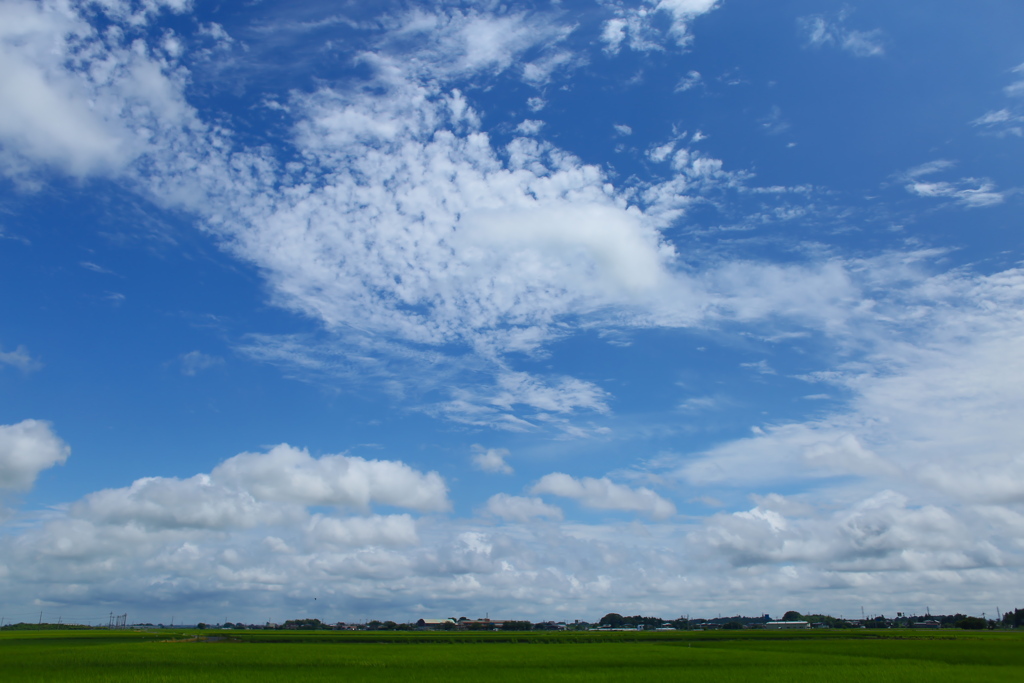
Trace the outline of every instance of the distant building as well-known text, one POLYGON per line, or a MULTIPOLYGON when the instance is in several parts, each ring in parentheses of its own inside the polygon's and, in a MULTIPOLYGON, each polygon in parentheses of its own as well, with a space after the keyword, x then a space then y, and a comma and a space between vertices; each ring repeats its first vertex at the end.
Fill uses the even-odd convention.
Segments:
POLYGON ((462 620, 457 623, 458 628, 462 630, 501 630, 504 625, 504 620, 492 620, 486 618, 478 620, 462 620))
POLYGON ((922 622, 911 623, 911 628, 933 629, 937 629, 941 627, 941 623, 936 620, 926 620, 922 622))
POLYGON ((426 618, 422 618, 416 621, 416 627, 432 629, 430 628, 443 628, 445 624, 450 624, 454 626, 457 622, 453 619, 450 618, 444 619, 426 618))
POLYGON ((798 629, 808 629, 811 627, 808 621, 771 621, 766 624, 764 628, 775 630, 798 629))

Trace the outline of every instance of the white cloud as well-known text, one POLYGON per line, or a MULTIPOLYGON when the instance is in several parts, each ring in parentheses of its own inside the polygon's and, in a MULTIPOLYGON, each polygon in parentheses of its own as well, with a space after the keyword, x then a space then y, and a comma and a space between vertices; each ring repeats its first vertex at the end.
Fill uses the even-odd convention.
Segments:
POLYGON ((677 83, 675 90, 677 92, 684 92, 698 86, 702 81, 702 77, 699 71, 691 70, 677 83))
POLYGON ((662 49, 663 38, 658 27, 662 18, 668 18, 669 22, 668 36, 679 47, 684 48, 692 42, 693 38, 689 28, 694 19, 718 7, 718 0, 645 0, 640 7, 616 7, 616 16, 606 21, 603 26, 601 38, 607 52, 614 54, 618 53, 624 44, 634 51, 649 51, 662 49))
MULTIPOLYGON (((283 443, 264 453, 245 453, 224 461, 209 474, 198 474, 187 479, 148 477, 136 480, 128 487, 103 489, 86 497, 72 507, 72 513, 78 518, 105 525, 135 524, 150 529, 245 529, 268 525, 300 523, 306 516, 305 508, 312 506, 331 506, 368 512, 373 505, 389 505, 426 512, 446 510, 449 506, 444 482, 436 472, 424 474, 400 462, 371 460, 337 455, 314 459, 306 452, 283 443)), ((324 521, 323 533, 341 538, 344 532, 366 533, 368 528, 354 521, 332 526, 333 522, 324 521)), ((382 532, 397 533, 409 524, 399 520, 395 528, 389 521, 381 527, 382 532)))
POLYGON ((135 525, 152 530, 173 529, 245 529, 267 524, 276 524, 301 519, 301 510, 261 504, 249 491, 219 484, 208 475, 198 475, 184 480, 172 478, 152 477, 137 480, 127 488, 107 489, 90 494, 75 505, 72 511, 75 516, 97 524, 112 525, 135 525))
POLYGON ((526 119, 516 126, 516 132, 528 136, 535 136, 543 129, 545 122, 543 121, 531 119, 526 119))
MULTIPOLYGON (((88 11, 78 3, 38 3, 15 0, 0 7, 0 69, 6 74, 0 85, 0 99, 6 103, 0 111, 0 142, 3 146, 3 161, 8 170, 42 165, 55 167, 71 175, 84 176, 96 173, 121 174, 128 164, 161 138, 174 137, 194 122, 194 114, 182 95, 185 79, 173 62, 150 52, 142 41, 136 42, 132 27, 144 24, 157 7, 155 3, 134 15, 121 3, 108 3, 96 7, 113 19, 129 20, 129 26, 100 32, 83 17, 88 11)), ((185 6, 170 2, 171 10, 183 10, 185 6)))
MULTIPOLYGON (((575 422, 608 414, 614 404, 605 384, 545 371, 519 372, 510 360, 523 353, 541 361, 549 344, 584 329, 628 335, 633 327, 743 325, 759 340, 827 338, 844 363, 804 380, 834 385, 834 398, 812 420, 771 424, 670 465, 688 496, 728 509, 740 489, 771 489, 785 470, 791 496, 759 495, 750 510, 725 512, 702 522, 676 517, 674 505, 651 489, 550 473, 525 496, 492 495, 478 520, 377 513, 378 505, 429 513, 449 509, 445 480, 400 462, 307 453, 287 446, 236 456, 209 472, 186 478, 147 477, 20 520, 0 540, 0 593, 62 606, 145 601, 150 613, 185 607, 204 619, 212 604, 244 604, 253 618, 302 612, 313 594, 338 614, 394 617, 420 609, 524 609, 545 618, 614 609, 663 614, 667 604, 698 613, 723 603, 753 612, 827 594, 831 604, 859 604, 866 592, 880 601, 986 600, 1019 585, 1024 518, 1021 505, 1021 274, 1015 270, 979 278, 960 271, 928 276, 925 255, 899 252, 865 260, 816 254, 788 264, 716 260, 698 252, 679 255, 660 234, 696 202, 711 204, 746 177, 686 147, 683 134, 651 151, 665 181, 612 183, 612 175, 549 144, 522 139, 502 148, 485 133, 470 90, 457 91, 449 77, 506 72, 538 84, 578 62, 561 47, 569 29, 546 17, 478 11, 413 12, 385 27, 389 34, 356 60, 366 80, 292 94, 278 110, 293 124, 295 159, 286 165, 197 120, 180 94, 188 76, 174 61, 190 46, 186 36, 146 30, 148 46, 131 33, 157 6, 104 3, 128 38, 91 33, 72 6, 8 2, 0 29, 5 68, 37 86, 29 100, 0 115, 6 166, 52 164, 72 174, 115 173, 165 205, 192 210, 236 255, 262 268, 276 302, 324 324, 322 334, 250 337, 249 355, 324 376, 365 376, 394 392, 431 380, 451 398, 426 408, 464 423, 581 435, 607 428, 575 422), (538 495, 577 499, 584 507, 637 512, 672 523, 563 524, 563 512, 538 495), (46 98, 63 108, 30 121, 46 98), (62 132, 62 111, 79 116, 62 132), (310 507, 339 507, 337 516, 310 507)), ((651 2, 604 25, 609 49, 659 49, 666 19, 684 45, 692 19, 716 6, 711 2, 651 2)), ((0 427, 0 482, 25 489, 42 469, 67 458, 67 448, 43 422, 0 427)), ((953 165, 944 159, 909 171, 903 181, 919 194, 981 206, 1004 195, 982 181, 931 181, 953 165)), ((869 57, 882 49, 877 35, 823 22, 809 25, 809 40, 869 57)), ((510 470, 504 448, 477 452, 476 465, 494 471, 510 470)), ((0 355, 0 363, 28 368, 32 358, 22 347, 0 355)), ((687 400, 683 409, 712 409, 729 399, 716 396, 687 400)), ((978 119, 985 127, 1013 123, 1010 108, 978 119)), ((199 31, 230 44, 224 29, 208 24, 199 31)), ((538 112, 546 102, 533 96, 526 107, 538 112)), ((786 188, 749 189, 765 196, 786 188)), ((213 357, 195 355, 196 369, 213 357)))
POLYGON ((308 540, 317 547, 322 549, 325 545, 345 548, 350 547, 381 546, 392 547, 415 546, 419 540, 416 530, 415 520, 408 514, 383 516, 379 515, 341 519, 317 514, 309 521, 308 540))
POLYGON ((229 459, 215 468, 210 475, 211 480, 246 491, 259 500, 312 505, 328 505, 368 510, 371 505, 391 505, 424 512, 448 510, 447 488, 441 476, 435 472, 424 474, 399 461, 366 460, 358 457, 341 455, 325 455, 315 459, 306 451, 282 444, 264 453, 244 453, 229 459))
POLYGON ((541 478, 529 491, 534 494, 546 494, 575 499, 585 506, 596 509, 640 512, 656 519, 666 519, 676 514, 675 506, 648 488, 633 488, 615 483, 606 477, 599 479, 588 477, 578 479, 563 473, 552 473, 541 478))
POLYGON ((669 158, 669 157, 675 149, 675 141, 670 141, 670 142, 655 146, 648 151, 647 155, 650 160, 656 163, 660 163, 669 158))
POLYGON ((1019 117, 1014 116, 1007 107, 1002 109, 990 111, 981 117, 972 121, 972 125, 990 125, 1000 123, 1004 123, 1013 120, 1018 120, 1019 117))
POLYGON ((929 175, 955 166, 955 162, 950 160, 942 159, 933 161, 922 164, 907 171, 904 175, 910 179, 916 179, 924 175, 929 175))
POLYGON ((1023 116, 1006 108, 991 111, 971 122, 974 127, 983 127, 986 131, 999 136, 1012 135, 1018 137, 1024 136, 1024 128, 1020 125, 1024 120, 1023 116))
POLYGON ((707 396, 705 397, 695 397, 687 399, 680 404, 679 409, 685 412, 698 412, 716 408, 720 405, 720 401, 714 397, 707 396))
POLYGON ((28 373, 41 369, 43 365, 39 360, 31 356, 27 349, 22 345, 20 345, 12 351, 4 351, 0 346, 0 366, 7 365, 18 369, 23 372, 28 373))
MULTIPOLYGON (((108 489, 93 493, 76 503, 72 510, 75 516, 102 524, 137 524, 154 529, 246 529, 261 526, 300 522, 306 515, 305 508, 312 506, 329 506, 366 512, 374 505, 389 505, 426 512, 446 510, 449 506, 445 483, 435 471, 424 475, 401 462, 371 460, 341 455, 327 455, 314 459, 305 451, 282 444, 264 453, 243 453, 221 463, 209 474, 200 474, 188 479, 153 477, 139 479, 127 488, 108 489)), ((323 523, 340 535, 342 528, 323 523)))
POLYGON ((630 22, 625 18, 619 17, 610 19, 606 22, 602 31, 602 39, 606 46, 606 50, 614 54, 620 50, 621 45, 626 39, 626 32, 630 22))
MULTIPOLYGON (((985 133, 1001 136, 1012 135, 1018 137, 1024 136, 1024 126, 1021 125, 1024 120, 1024 115, 1020 106, 1015 102, 1011 101, 1011 106, 990 111, 970 123, 974 126, 982 128, 985 133)), ((1024 95, 1024 79, 1020 79, 1005 87, 1003 91, 1006 96, 1015 99, 1024 95)), ((1024 64, 1011 69, 1011 73, 1020 74, 1024 73, 1024 64)))
POLYGON ((625 136, 629 136, 634 132, 630 126, 623 124, 614 124, 613 127, 615 131, 618 135, 625 136))
MULTIPOLYGON (((185 74, 160 56, 138 64, 152 93, 128 97, 144 88, 126 65, 107 93, 112 100, 151 103, 117 114, 124 130, 144 129, 159 137, 140 149, 144 156, 133 176, 155 202, 193 211, 233 254, 264 271, 274 302, 323 323, 336 349, 360 350, 349 359, 327 358, 297 341, 252 345, 253 354, 298 362, 309 369, 364 363, 382 368, 369 344, 411 360, 425 346, 448 349, 440 365, 455 366, 461 354, 481 358, 497 384, 493 394, 456 388, 435 412, 465 422, 528 429, 574 410, 607 411, 606 394, 591 383, 571 378, 526 378, 507 369, 506 353, 535 353, 580 325, 694 325, 708 305, 709 293, 678 268, 676 251, 658 232, 682 216, 694 199, 688 195, 741 184, 743 175, 724 170, 722 162, 668 144, 674 178, 642 188, 614 188, 603 171, 549 144, 522 137, 499 149, 481 129, 480 118, 465 95, 447 85, 448 77, 513 69, 517 55, 567 35, 568 30, 538 16, 510 13, 493 16, 468 11, 432 15, 416 10, 395 20, 375 49, 358 57, 372 76, 366 83, 293 94, 286 105, 295 123, 293 142, 304 165, 280 165, 260 151, 240 149, 225 135, 200 123, 181 95, 185 74), (498 43, 482 41, 481 36, 500 36, 498 43), (543 411, 535 419, 522 411, 543 411)), ((704 1, 660 3, 655 7, 684 23, 716 6, 704 1)), ((184 372, 199 371, 202 357, 182 358, 184 372)), ((568 423, 564 433, 580 430, 568 423)))
POLYGON ((329 183, 314 191, 300 184, 279 196, 272 211, 263 201, 253 204, 251 193, 236 194, 234 211, 213 216, 215 230, 229 239, 236 254, 267 269, 278 302, 322 320, 332 329, 356 320, 361 329, 418 343, 462 343, 499 352, 520 347, 523 340, 535 347, 553 334, 549 326, 562 315, 595 312, 614 303, 626 304, 667 277, 666 264, 673 255, 639 213, 609 195, 601 172, 550 147, 523 138, 511 143, 509 165, 500 162, 486 135, 475 131, 474 115, 458 92, 446 95, 388 75, 389 94, 364 95, 325 90, 296 102, 306 113, 297 142, 329 183))
POLYGON ((189 376, 194 376, 205 370, 221 365, 224 361, 223 358, 206 354, 196 350, 183 354, 180 358, 181 370, 184 375, 189 376))
MULTIPOLYGON (((1004 88, 1004 93, 1008 96, 1015 97, 1024 96, 1024 79, 1020 79, 1009 85, 1004 88)), ((1024 64, 1021 64, 1011 70, 1012 73, 1020 74, 1024 73, 1024 64)))
POLYGON ((727 482, 731 486, 749 486, 805 478, 822 478, 848 475, 875 476, 898 473, 896 468, 865 447, 853 433, 841 430, 829 424, 793 424, 769 427, 753 437, 730 442, 705 453, 697 460, 684 466, 679 473, 690 483, 696 485, 727 482))
POLYGON ((556 506, 544 502, 540 498, 513 496, 502 493, 489 497, 486 508, 488 513, 507 521, 527 523, 539 518, 543 518, 558 521, 562 520, 563 516, 562 510, 556 506))
POLYGON ((740 366, 745 368, 749 368, 760 374, 767 375, 773 375, 778 373, 768 364, 766 359, 764 359, 755 362, 741 363, 740 366))
POLYGON ((566 61, 557 47, 573 29, 548 16, 511 12, 450 9, 432 12, 416 9, 395 18, 380 47, 388 53, 401 56, 410 68, 424 75, 442 77, 480 73, 499 73, 515 66, 517 57, 531 48, 540 46, 544 55, 532 64, 523 65, 521 73, 528 82, 542 82, 552 71, 566 61), (407 53, 408 45, 416 45, 412 54, 407 53))
POLYGON ((900 294, 900 302, 875 301, 872 315, 844 332, 870 347, 868 363, 856 363, 806 380, 840 386, 851 398, 819 419, 765 426, 749 438, 726 442, 680 464, 677 473, 695 487, 713 484, 756 488, 804 478, 814 488, 838 477, 852 477, 868 489, 895 489, 920 503, 937 499, 996 505, 1020 500, 1016 484, 1024 430, 1014 415, 1024 407, 1024 392, 1018 379, 1024 372, 1024 357, 1018 341, 1024 330, 1018 311, 1024 298, 1024 272, 1012 270, 985 276, 973 276, 963 273, 916 277, 914 284, 900 294))
POLYGON ((773 135, 777 135, 789 129, 790 125, 783 117, 781 110, 778 106, 773 106, 768 115, 758 120, 764 132, 773 135))
MULTIPOLYGON (((504 371, 499 374, 495 386, 472 389, 458 388, 452 390, 453 399, 431 409, 459 422, 515 431, 526 431, 537 427, 539 423, 551 422, 550 415, 566 416, 581 410, 602 413, 608 412, 607 393, 595 384, 569 377, 554 378, 550 381, 525 373, 504 371), (519 418, 520 408, 535 411, 519 418)), ((572 425, 559 421, 568 430, 575 429, 572 425)))
POLYGON ((856 31, 852 30, 845 33, 842 39, 842 48, 859 57, 876 56, 884 55, 885 51, 881 41, 881 33, 879 30, 867 31, 856 31))
POLYGON ((719 0, 659 0, 655 5, 656 9, 667 12, 672 18, 670 33, 675 39, 678 45, 684 46, 690 43, 692 39, 689 29, 690 24, 695 18, 716 8, 719 0))
POLYGON ((904 174, 904 178, 908 181, 904 188, 909 192, 918 196, 931 198, 938 197, 952 198, 960 204, 968 208, 986 207, 1002 203, 1006 196, 1001 192, 996 191, 995 184, 986 179, 962 178, 954 182, 922 180, 922 177, 936 173, 951 167, 954 163, 947 160, 936 160, 911 169, 904 174))
POLYGON ((828 45, 833 45, 860 57, 883 56, 885 52, 881 30, 860 31, 846 28, 845 24, 846 14, 842 13, 835 21, 830 21, 821 15, 817 15, 800 18, 798 21, 806 36, 808 45, 816 48, 828 45))
POLYGON ((966 527, 943 508, 932 505, 917 508, 909 506, 906 498, 891 491, 884 491, 830 515, 818 515, 816 510, 799 505, 791 512, 785 512, 788 501, 780 496, 769 497, 752 510, 730 514, 722 513, 710 518, 703 529, 692 537, 695 542, 707 544, 727 557, 733 565, 743 566, 780 563, 819 566, 846 573, 903 571, 909 573, 929 567, 934 571, 991 566, 999 562, 999 553, 982 541, 971 539, 966 527))
POLYGON ((493 448, 488 449, 475 444, 472 448, 476 451, 473 456, 472 460, 474 467, 482 471, 509 475, 513 474, 514 470, 505 460, 509 454, 508 449, 500 448, 497 449, 493 448))
POLYGON ((0 489, 7 489, 23 491, 31 488, 40 472, 56 465, 64 463, 70 454, 70 447, 53 432, 51 424, 45 421, 27 419, 18 423, 9 425, 0 425, 0 489))

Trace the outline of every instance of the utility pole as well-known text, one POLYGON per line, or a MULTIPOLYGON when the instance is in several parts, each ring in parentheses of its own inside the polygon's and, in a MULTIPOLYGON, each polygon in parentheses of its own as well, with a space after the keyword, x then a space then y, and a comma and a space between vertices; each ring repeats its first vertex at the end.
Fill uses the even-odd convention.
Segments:
POLYGON ((42 621, 42 617, 43 613, 41 610, 38 623, 41 625, 42 621))

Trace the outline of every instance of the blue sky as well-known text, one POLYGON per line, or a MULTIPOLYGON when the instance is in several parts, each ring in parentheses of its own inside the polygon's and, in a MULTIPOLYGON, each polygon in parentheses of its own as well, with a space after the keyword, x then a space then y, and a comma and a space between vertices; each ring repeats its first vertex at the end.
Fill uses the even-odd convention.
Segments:
POLYGON ((608 611, 662 615, 806 612, 987 611, 1021 605, 1024 371, 1020 218, 1024 124, 1024 8, 1012 3, 757 2, 738 0, 384 3, 37 2, 6 0, 0 13, 0 335, 0 613, 86 620, 117 611, 145 621, 413 618, 450 615, 596 619, 608 611))

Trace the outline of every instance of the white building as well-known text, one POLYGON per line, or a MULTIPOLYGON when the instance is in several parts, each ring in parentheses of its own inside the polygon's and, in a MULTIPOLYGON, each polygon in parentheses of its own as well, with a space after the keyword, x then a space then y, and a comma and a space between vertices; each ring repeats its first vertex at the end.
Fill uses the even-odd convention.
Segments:
POLYGON ((773 621, 768 623, 764 626, 768 629, 780 630, 789 629, 807 629, 811 628, 809 622, 805 621, 773 621))

